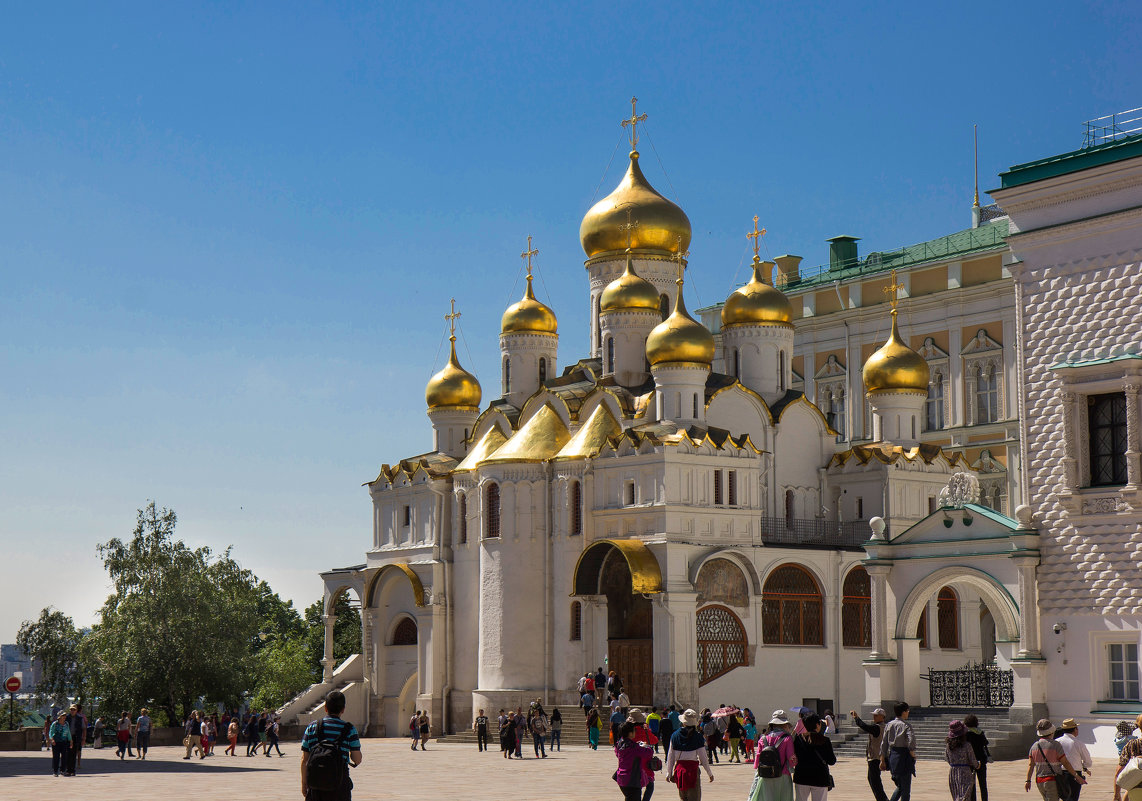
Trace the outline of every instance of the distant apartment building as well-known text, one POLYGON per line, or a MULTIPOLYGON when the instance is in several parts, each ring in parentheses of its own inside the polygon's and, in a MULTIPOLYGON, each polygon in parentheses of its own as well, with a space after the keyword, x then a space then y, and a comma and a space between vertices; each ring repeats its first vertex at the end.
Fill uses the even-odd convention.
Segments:
MULTIPOLYGON (((929 364, 931 375, 921 430, 915 433, 921 443, 940 446, 979 472, 981 503, 1008 515, 1020 502, 1020 457, 1017 394, 1015 289, 1010 269, 1011 252, 1005 240, 1010 222, 998 206, 977 206, 973 206, 973 227, 932 240, 894 250, 858 254, 858 237, 840 235, 829 239, 829 264, 806 269, 797 255, 776 256, 776 284, 793 304, 795 329, 791 389, 801 391, 820 408, 837 434, 837 453, 874 441, 873 422, 862 380, 861 367, 886 338, 891 271, 895 270, 901 335, 929 364)), ((717 346, 715 370, 734 376, 735 354, 727 351, 721 336, 721 303, 699 310, 704 324, 714 333, 717 346)), ((822 516, 867 519, 862 509, 821 509, 822 516)), ((928 510, 935 510, 937 498, 931 497, 928 510)))
POLYGON ((22 681, 22 692, 33 690, 38 682, 39 672, 36 665, 17 644, 0 644, 0 681, 19 674, 22 681))

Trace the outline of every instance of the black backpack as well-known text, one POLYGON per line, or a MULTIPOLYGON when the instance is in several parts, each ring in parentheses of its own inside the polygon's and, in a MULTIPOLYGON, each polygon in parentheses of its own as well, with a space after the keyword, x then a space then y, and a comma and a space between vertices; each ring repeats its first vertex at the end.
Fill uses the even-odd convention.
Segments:
POLYGON ((775 743, 768 740, 766 746, 759 751, 757 759, 757 775, 762 778, 777 778, 782 775, 783 767, 783 761, 779 749, 782 742, 789 734, 781 733, 775 743))
POLYGON ((347 767, 343 756, 342 747, 349 730, 349 724, 345 724, 336 739, 326 739, 323 721, 317 723, 316 735, 317 741, 311 748, 306 768, 306 780, 310 789, 327 792, 338 791, 343 785, 346 777, 347 767))

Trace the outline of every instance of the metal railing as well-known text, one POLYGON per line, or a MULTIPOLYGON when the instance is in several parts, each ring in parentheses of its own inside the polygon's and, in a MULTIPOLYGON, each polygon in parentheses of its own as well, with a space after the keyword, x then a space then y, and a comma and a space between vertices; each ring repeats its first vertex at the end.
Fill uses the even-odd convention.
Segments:
POLYGON ((1135 134, 1142 133, 1142 107, 1141 107, 1086 121, 1084 125, 1084 135, 1083 148, 1091 147, 1124 138, 1135 134))
POLYGON ((761 521, 763 542, 767 545, 813 548, 860 550, 863 543, 871 538, 871 530, 867 521, 840 522, 826 519, 807 519, 762 517, 761 521))
POLYGON ((920 678, 930 682, 930 705, 934 707, 1011 707, 1014 701, 1013 682, 1013 670, 1003 670, 992 664, 969 664, 961 668, 952 670, 931 670, 920 678))

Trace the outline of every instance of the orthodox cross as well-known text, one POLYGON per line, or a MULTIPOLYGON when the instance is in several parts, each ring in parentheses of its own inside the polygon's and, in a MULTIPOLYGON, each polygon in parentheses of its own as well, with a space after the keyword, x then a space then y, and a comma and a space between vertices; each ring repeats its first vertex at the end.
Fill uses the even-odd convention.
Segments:
POLYGON ((637 133, 637 123, 645 121, 648 117, 647 113, 638 116, 636 108, 637 97, 632 97, 631 101, 632 109, 632 116, 628 119, 624 119, 621 123, 623 128, 630 126, 630 139, 632 151, 636 149, 638 140, 637 133))
POLYGON ((527 241, 527 250, 519 255, 526 260, 527 279, 530 281, 532 277, 532 265, 531 261, 533 256, 538 255, 539 251, 532 248, 532 236, 528 234, 527 241))
POLYGON ((681 283, 683 279, 683 273, 685 266, 685 260, 689 257, 689 252, 683 250, 682 241, 682 236, 677 237, 677 250, 671 258, 678 264, 678 282, 681 283))
POLYGON ((454 341, 455 337, 456 320, 461 316, 460 312, 456 311, 455 302, 455 298, 451 298, 451 313, 444 316, 450 327, 450 336, 454 341))
POLYGON ((882 289, 888 296, 892 313, 896 313, 898 302, 897 290, 905 289, 904 285, 896 282, 896 271, 894 268, 890 273, 890 285, 882 289))
POLYGON ((747 238, 752 239, 755 256, 759 256, 759 250, 761 238, 766 234, 766 228, 759 229, 758 226, 759 218, 756 214, 753 219, 754 225, 754 231, 747 233, 747 238))
POLYGON ((619 228, 627 233, 627 248, 630 249, 632 245, 632 238, 634 230, 639 227, 640 223, 631 219, 632 213, 631 205, 628 204, 626 208, 627 222, 626 224, 620 224, 619 228))

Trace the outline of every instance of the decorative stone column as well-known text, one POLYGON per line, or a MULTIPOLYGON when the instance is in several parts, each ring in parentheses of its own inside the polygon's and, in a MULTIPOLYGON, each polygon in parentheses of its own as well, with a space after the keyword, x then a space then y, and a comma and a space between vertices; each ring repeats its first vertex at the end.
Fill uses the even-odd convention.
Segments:
POLYGON ((1038 554, 1013 556, 1012 558, 1019 571, 1020 618, 1019 647, 1016 658, 1025 659, 1042 659, 1040 637, 1041 639, 1038 604, 1038 593, 1036 570, 1040 560, 1038 554))
POLYGON ((871 628, 872 650, 868 657, 869 661, 878 661, 893 660, 893 656, 888 650, 888 636, 889 628, 887 606, 887 578, 892 568, 892 564, 865 563, 865 568, 871 579, 871 628))
POLYGON ((1140 386, 1137 382, 1137 377, 1132 377, 1134 381, 1129 381, 1124 384, 1124 389, 1126 404, 1127 426, 1127 447, 1125 453, 1127 465, 1127 489, 1136 490, 1142 485, 1142 423, 1140 419, 1139 402, 1140 386))
POLYGON ((328 613, 322 616, 325 628, 324 643, 324 653, 321 662, 323 669, 323 683, 331 683, 333 679, 334 663, 334 655, 333 651, 334 641, 334 627, 337 617, 335 614, 328 613))

